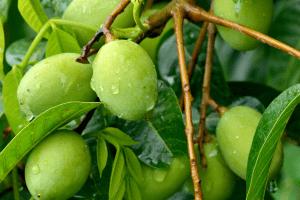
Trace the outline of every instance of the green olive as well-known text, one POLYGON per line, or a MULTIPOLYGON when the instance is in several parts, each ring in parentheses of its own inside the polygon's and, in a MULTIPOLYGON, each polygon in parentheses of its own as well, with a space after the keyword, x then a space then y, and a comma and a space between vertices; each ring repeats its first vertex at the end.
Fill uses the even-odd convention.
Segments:
POLYGON ((73 131, 65 130, 60 130, 54 132, 44 139, 33 149, 28 158, 25 169, 25 178, 26 184, 32 196, 37 200, 65 200, 76 194, 81 189, 88 177, 91 166, 91 157, 89 149, 84 139, 80 135, 73 131))
MULTIPOLYGON (((205 156, 207 163, 207 168, 205 172, 202 169, 200 162, 200 157, 198 147, 198 145, 195 145, 195 152, 198 164, 199 171, 199 175, 201 180, 201 187, 204 200, 223 200, 228 199, 231 195, 234 189, 236 180, 234 173, 230 170, 225 161, 218 146, 216 138, 212 138, 214 139, 210 142, 204 144, 204 150, 205 156)), ((189 178, 186 184, 189 188, 190 192, 194 194, 194 188, 192 178, 189 178)))
MULTIPOLYGON (((164 35, 172 28, 174 24, 173 19, 170 19, 166 24, 163 31, 158 37, 152 38, 145 38, 140 44, 147 52, 151 58, 154 63, 157 63, 157 55, 159 44, 164 35)), ((155 4, 151 9, 147 10, 143 13, 141 17, 141 21, 144 22, 148 17, 161 9, 167 5, 166 1, 161 3, 155 4)))
POLYGON ((115 40, 117 41, 112 41, 106 44, 101 48, 93 62, 93 76, 91 82, 91 86, 96 92, 100 99, 100 101, 104 103, 110 112, 124 119, 133 121, 148 118, 153 114, 153 110, 156 103, 158 94, 157 77, 155 67, 151 59, 144 49, 135 43, 127 40, 115 40))
MULTIPOLYGON (((255 132, 259 122, 261 118, 261 114, 255 110, 249 107, 242 106, 238 106, 228 110, 220 119, 216 128, 217 136, 220 148, 227 163, 230 168, 234 172, 240 177, 245 180, 246 180, 247 163, 250 150, 255 132)), ((274 155, 269 174, 269 179, 271 179, 278 174, 281 169, 283 161, 283 152, 282 143, 283 142, 279 141, 274 155)))
POLYGON ((30 119, 33 116, 37 116, 48 109, 59 104, 71 101, 77 101, 90 102, 95 100, 96 96, 95 92, 90 88, 90 82, 92 75, 92 65, 75 62, 75 59, 81 55, 73 53, 64 53, 49 57, 41 61, 29 69, 29 70, 21 80, 17 92, 18 101, 19 101, 22 113, 30 119))
MULTIPOLYGON (((100 27, 105 21, 108 16, 115 10, 118 5, 122 0, 73 0, 66 9, 62 18, 64 19, 73 21, 85 24, 97 28, 95 29, 100 29, 100 27)), ((130 3, 126 8, 124 12, 123 12, 117 17, 112 25, 121 28, 126 28, 134 25, 133 12, 133 4, 130 3)), ((95 32, 75 27, 72 28, 75 32, 79 45, 82 46, 86 45, 94 36, 95 32)), ((92 48, 100 48, 104 43, 104 37, 102 37, 99 42, 95 43, 92 48)))
MULTIPOLYGON (((274 5, 273 0, 215 0, 214 3, 214 14, 221 17, 226 19, 248 27, 262 33, 267 34, 273 19, 274 11, 274 5)), ((246 51, 255 49, 260 43, 259 41, 251 37, 231 29, 223 27, 218 25, 217 29, 223 39, 232 47, 237 50, 246 51)))
POLYGON ((141 194, 143 200, 165 200, 170 197, 174 194, 182 187, 184 183, 190 175, 190 168, 189 159, 185 157, 174 157, 168 169, 156 169, 148 166, 144 164, 142 164, 143 179, 142 184, 139 185, 140 190, 141 194))

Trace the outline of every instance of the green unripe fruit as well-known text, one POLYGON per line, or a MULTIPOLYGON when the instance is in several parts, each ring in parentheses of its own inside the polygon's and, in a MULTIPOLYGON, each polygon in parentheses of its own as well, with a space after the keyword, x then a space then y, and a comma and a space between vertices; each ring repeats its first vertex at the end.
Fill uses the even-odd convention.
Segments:
MULTIPOLYGON (((259 122, 261 118, 261 114, 255 110, 251 108, 243 106, 238 106, 228 110, 220 119, 217 126, 216 131, 219 144, 221 150, 225 160, 232 171, 236 173, 240 177, 245 180, 246 180, 247 163, 250 150, 255 132, 259 122)), ((282 143, 283 142, 279 141, 274 155, 269 173, 269 180, 276 176, 280 170, 282 166, 283 156, 283 152, 282 143)))
MULTIPOLYGON (((170 19, 166 24, 163 31, 158 37, 152 38, 145 38, 140 44, 147 52, 155 64, 157 62, 157 58, 158 48, 160 42, 164 35, 172 28, 174 24, 173 19, 170 19)), ((141 21, 143 22, 151 15, 158 11, 167 5, 166 1, 161 3, 155 4, 150 10, 146 10, 142 15, 141 17, 141 21)))
POLYGON ((46 110, 54 106, 67 102, 74 101, 91 102, 95 100, 96 96, 95 92, 90 88, 90 82, 92 75, 92 67, 88 64, 82 64, 74 61, 81 55, 73 53, 66 53, 62 54, 59 54, 45 59, 34 65, 25 75, 22 79, 18 87, 17 94, 18 100, 20 104, 21 110, 25 117, 30 119, 33 116, 37 116, 46 110))
POLYGON ((153 110, 156 103, 158 94, 157 77, 155 67, 151 59, 144 49, 135 43, 127 40, 115 40, 117 41, 112 41, 106 44, 101 48, 93 62, 93 75, 91 83, 92 88, 95 90, 100 99, 100 101, 104 103, 110 112, 124 119, 133 121, 147 118, 153 114, 153 110))
MULTIPOLYGON (((73 0, 66 9, 62 18, 68 20, 74 21, 95 27, 96 29, 100 29, 100 27, 105 21, 108 16, 115 10, 118 5, 122 0, 73 0)), ((125 28, 130 27, 134 25, 133 12, 133 5, 131 2, 126 8, 124 12, 123 12, 117 17, 112 25, 121 28, 125 28)), ((75 32, 79 45, 82 46, 86 45, 94 36, 95 32, 75 27, 72 28, 75 32)), ((95 43, 92 48, 100 48, 104 43, 104 37, 102 37, 99 42, 95 43)))
POLYGON ((168 169, 155 169, 144 164, 142 164, 143 180, 139 186, 141 194, 143 200, 166 200, 178 191, 182 187, 184 183, 190 175, 190 168, 189 159, 185 157, 174 157, 168 169))
MULTIPOLYGON (((273 0, 216 0, 214 3, 214 14, 221 17, 245 26, 265 34, 267 34, 270 26, 273 19, 274 11, 274 5, 273 0)), ((255 49, 260 43, 259 41, 251 37, 234 30, 217 25, 217 29, 223 39, 233 48, 237 50, 246 51, 255 49)))
MULTIPOLYGON (((205 172, 202 169, 200 162, 200 156, 198 148, 198 145, 195 145, 195 152, 197 160, 199 171, 199 175, 201 179, 201 187, 204 200, 224 200, 228 199, 231 195, 234 189, 236 180, 234 173, 230 170, 225 161, 218 146, 217 140, 214 137, 213 141, 204 144, 204 152, 207 163, 207 168, 205 172)), ((194 194, 194 187, 193 182, 191 176, 186 183, 190 191, 190 192, 194 194)))
POLYGON ((25 178, 26 184, 32 196, 37 200, 66 200, 78 192, 82 187, 87 179, 91 165, 91 157, 88 146, 85 141, 80 135, 73 131, 65 130, 60 130, 54 132, 39 143, 33 150, 28 158, 25 169, 25 178))

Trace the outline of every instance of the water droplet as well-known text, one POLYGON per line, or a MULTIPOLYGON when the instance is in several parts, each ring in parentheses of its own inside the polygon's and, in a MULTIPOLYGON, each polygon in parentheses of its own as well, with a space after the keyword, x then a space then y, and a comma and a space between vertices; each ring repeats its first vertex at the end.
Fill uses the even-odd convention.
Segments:
POLYGON ((165 169, 157 169, 152 171, 154 180, 158 182, 162 182, 164 180, 167 173, 167 170, 165 169))
POLYGON ((236 139, 240 138, 238 137, 240 136, 236 135, 236 139))
POLYGON ((153 109, 155 105, 155 102, 153 101, 147 105, 146 110, 149 111, 153 109))
POLYGON ((275 193, 278 189, 277 181, 276 180, 272 180, 268 182, 267 186, 267 190, 271 193, 275 193))
POLYGON ((40 169, 38 165, 36 165, 32 167, 32 171, 34 175, 38 175, 36 174, 40 173, 40 169))
POLYGON ((103 91, 104 89, 102 85, 100 85, 100 91, 103 91))
POLYGON ((128 85, 129 88, 132 88, 132 84, 130 82, 128 85))
POLYGON ((235 155, 236 151, 236 150, 234 150, 233 152, 235 155))
POLYGON ((193 34, 192 32, 190 35, 190 38, 194 38, 195 36, 194 32, 193 34))
POLYGON ((48 162, 47 161, 43 161, 44 166, 45 165, 48 165, 48 162))
POLYGON ((111 90, 112 90, 112 94, 118 94, 120 90, 119 85, 120 84, 115 84, 117 85, 112 85, 111 90))
POLYGON ((38 82, 36 85, 36 91, 40 91, 39 90, 41 86, 40 82, 39 84, 38 82))

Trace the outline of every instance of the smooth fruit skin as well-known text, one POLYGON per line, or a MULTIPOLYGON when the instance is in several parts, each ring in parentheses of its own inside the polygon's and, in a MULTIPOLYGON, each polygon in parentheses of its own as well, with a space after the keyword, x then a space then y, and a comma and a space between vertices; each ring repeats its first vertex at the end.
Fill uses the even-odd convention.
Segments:
MULTIPOLYGON (((236 178, 233 172, 229 168, 226 163, 222 155, 215 137, 211 142, 204 144, 204 148, 205 156, 207 163, 207 168, 205 172, 202 169, 200 162, 200 156, 198 148, 198 145, 195 145, 195 152, 197 160, 199 171, 199 175, 201 179, 201 187, 204 200, 224 200, 229 199, 234 189, 236 181, 236 178)), ((186 183, 190 191, 190 192, 194 194, 194 187, 193 182, 191 176, 186 183)))
MULTIPOLYGON (((230 109, 221 117, 218 123, 216 130, 218 142, 223 155, 230 169, 243 179, 246 180, 247 163, 250 150, 255 132, 258 124, 261 118, 261 114, 255 110, 249 107, 243 106, 238 106, 230 109)), ((282 142, 279 140, 272 162, 269 174, 269 180, 276 176, 280 170, 282 166, 283 160, 283 153, 282 142)))
POLYGON ((127 40, 115 40, 117 41, 112 41, 106 44, 101 48, 93 62, 93 76, 91 82, 91 86, 96 92, 101 101, 105 104, 108 110, 112 113, 124 119, 134 121, 147 118, 153 114, 153 110, 156 103, 158 94, 157 77, 155 67, 151 59, 144 49, 135 43, 127 40))
MULTIPOLYGON (((267 34, 273 19, 274 11, 274 5, 273 0, 216 0, 214 3, 214 14, 221 17, 245 26, 265 34, 267 34)), ((233 48, 237 50, 246 51, 255 49, 260 43, 259 41, 246 35, 231 29, 223 27, 218 25, 217 29, 223 39, 233 48)))
MULTIPOLYGON (((108 16, 115 10, 118 5, 122 0, 73 0, 66 9, 62 18, 68 20, 74 21, 95 27, 96 29, 100 29, 100 27, 105 21, 108 16)), ((133 5, 131 2, 126 8, 124 12, 123 12, 117 17, 112 25, 121 28, 125 28, 130 27, 134 25, 133 12, 133 5)), ((75 32, 79 45, 82 46, 86 45, 94 36, 95 32, 75 27, 72 28, 75 32)), ((100 48, 104 43, 104 37, 101 37, 100 41, 94 44, 92 48, 100 48)))
MULTIPOLYGON (((157 59, 158 47, 161 40, 168 31, 172 28, 174 24, 173 19, 170 19, 166 24, 163 31, 158 37, 152 38, 145 38, 140 44, 147 52, 155 64, 157 63, 157 59)), ((146 10, 143 14, 142 12, 141 21, 143 22, 151 15, 158 11, 167 5, 166 1, 161 3, 155 4, 150 10, 146 10)))
POLYGON ((52 107, 66 102, 73 101, 91 102, 95 100, 96 96, 95 92, 90 88, 90 82, 92 75, 92 67, 88 64, 82 64, 74 61, 81 55, 73 53, 64 53, 49 57, 41 61, 28 70, 22 79, 18 87, 17 93, 18 101, 19 101, 22 113, 30 119, 33 116, 37 116, 46 110, 52 107))
POLYGON ((178 191, 182 187, 184 183, 190 175, 190 168, 189 159, 186 157, 174 157, 168 169, 155 169, 144 164, 142 164, 143 180, 139 186, 141 194, 143 200, 166 200, 178 191))
POLYGON ((25 169, 25 178, 26 184, 32 196, 37 200, 66 200, 78 192, 84 184, 88 177, 91 165, 91 157, 89 149, 84 139, 76 132, 68 130, 60 130, 52 133, 40 142, 33 150, 28 158, 25 169))

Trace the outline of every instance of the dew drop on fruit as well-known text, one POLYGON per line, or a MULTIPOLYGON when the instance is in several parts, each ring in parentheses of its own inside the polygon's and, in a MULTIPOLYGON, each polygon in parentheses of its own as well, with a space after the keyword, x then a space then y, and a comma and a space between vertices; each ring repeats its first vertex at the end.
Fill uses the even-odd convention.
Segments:
POLYGON ((100 91, 104 91, 104 89, 102 85, 100 85, 100 91))
POLYGON ((240 136, 236 135, 236 139, 240 138, 238 137, 240 136))
POLYGON ((161 169, 155 169, 157 170, 153 170, 153 177, 155 181, 159 182, 163 182, 163 180, 164 180, 167 173, 167 170, 161 169))
POLYGON ((117 85, 112 85, 111 90, 112 90, 112 94, 118 94, 120 90, 119 85, 120 84, 115 84, 117 85))
POLYGON ((236 150, 234 150, 233 152, 235 155, 236 151, 236 150))
POLYGON ((36 165, 32 167, 32 171, 34 175, 36 175, 40 173, 40 169, 38 165, 36 165))
POLYGON ((146 108, 147 111, 149 111, 153 109, 155 105, 155 102, 152 102, 148 104, 146 108))

